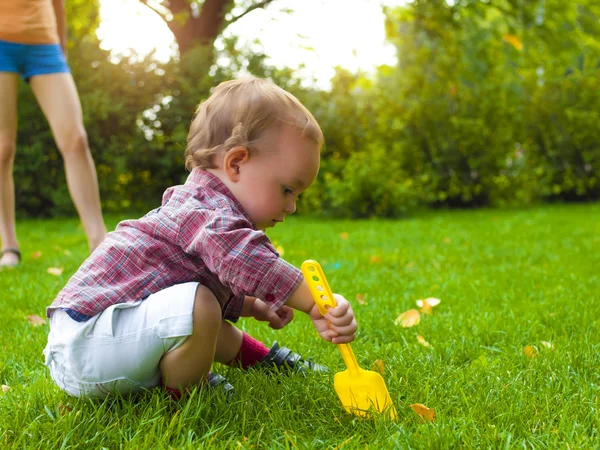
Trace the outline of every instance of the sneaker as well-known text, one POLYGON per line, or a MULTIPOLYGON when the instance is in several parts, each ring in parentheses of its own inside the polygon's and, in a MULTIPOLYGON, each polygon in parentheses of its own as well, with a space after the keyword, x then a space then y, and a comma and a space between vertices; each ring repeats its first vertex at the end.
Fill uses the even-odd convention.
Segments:
MULTIPOLYGON (((211 372, 209 372, 206 381, 209 389, 214 390, 218 392, 222 392, 225 396, 229 398, 233 396, 235 392, 235 388, 228 382, 226 378, 221 375, 211 372)), ((187 390, 182 393, 179 389, 175 388, 171 388, 164 385, 161 380, 161 385, 169 394, 173 399, 178 400, 187 395, 187 390)))
POLYGON ((311 359, 305 360, 298 354, 285 347, 279 347, 278 343, 275 341, 266 356, 262 358, 257 366, 273 368, 274 367, 280 370, 306 374, 308 372, 326 373, 330 370, 326 366, 315 363, 311 359))
POLYGON ((208 384, 211 388, 222 392, 227 397, 233 396, 235 392, 235 388, 228 381, 224 376, 211 372, 210 371, 207 380, 208 384))

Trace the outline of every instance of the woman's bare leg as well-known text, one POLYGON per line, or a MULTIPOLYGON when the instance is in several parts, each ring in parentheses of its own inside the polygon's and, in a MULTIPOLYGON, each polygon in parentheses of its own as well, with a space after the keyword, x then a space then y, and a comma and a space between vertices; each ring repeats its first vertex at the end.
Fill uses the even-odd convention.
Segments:
POLYGON ((68 73, 59 73, 31 77, 30 83, 37 100, 51 127, 57 146, 63 157, 64 161, 68 188, 85 230, 91 251, 98 246, 107 233, 102 217, 97 177, 94 163, 89 149, 87 137, 83 124, 82 113, 78 95, 72 76, 68 73))
MULTIPOLYGON (((3 249, 10 248, 18 248, 15 226, 15 202, 13 172, 13 166, 16 147, 17 115, 17 108, 16 104, 17 96, 18 74, 2 72, 0 76, 0 237, 3 249)), ((0 266, 18 264, 17 254, 7 253, 0 260, 0 266)))

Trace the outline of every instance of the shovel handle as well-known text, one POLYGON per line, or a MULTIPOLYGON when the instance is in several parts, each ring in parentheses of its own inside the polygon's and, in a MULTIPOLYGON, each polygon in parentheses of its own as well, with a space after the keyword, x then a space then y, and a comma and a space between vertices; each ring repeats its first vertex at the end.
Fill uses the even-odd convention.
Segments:
MULTIPOLYGON (((328 309, 337 305, 322 268, 318 262, 313 260, 306 260, 301 267, 304 277, 319 311, 324 317, 327 313, 328 309)), ((337 344, 350 373, 353 374, 358 374, 360 368, 357 362, 353 352, 349 344, 337 344)))

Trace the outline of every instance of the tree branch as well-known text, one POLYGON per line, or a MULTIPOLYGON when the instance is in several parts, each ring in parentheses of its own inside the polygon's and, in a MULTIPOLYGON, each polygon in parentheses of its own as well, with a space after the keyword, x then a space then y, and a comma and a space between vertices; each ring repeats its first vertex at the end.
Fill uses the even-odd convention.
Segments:
POLYGON ((152 6, 148 3, 148 0, 138 0, 158 15, 164 22, 168 24, 169 22, 166 15, 159 10, 152 6))
POLYGON ((275 0, 263 0, 254 4, 249 7, 242 13, 237 16, 234 16, 231 20, 227 22, 227 26, 242 18, 243 17, 254 10, 259 8, 263 8, 274 1, 275 0))

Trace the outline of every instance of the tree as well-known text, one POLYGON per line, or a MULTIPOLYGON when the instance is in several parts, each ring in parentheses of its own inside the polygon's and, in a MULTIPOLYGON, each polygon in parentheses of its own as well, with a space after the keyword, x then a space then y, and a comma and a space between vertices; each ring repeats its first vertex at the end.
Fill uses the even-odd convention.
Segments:
POLYGON ((227 27, 256 9, 263 8, 270 4, 273 0, 248 1, 222 0, 139 0, 162 18, 173 33, 179 48, 180 55, 183 55, 195 47, 200 46, 211 48, 217 38, 222 32, 227 27), (237 10, 241 11, 235 14, 237 10))

